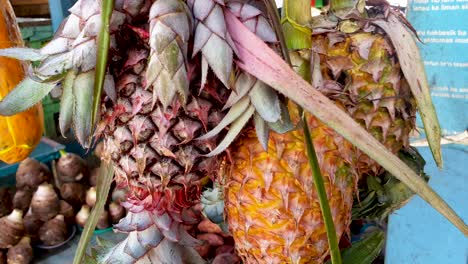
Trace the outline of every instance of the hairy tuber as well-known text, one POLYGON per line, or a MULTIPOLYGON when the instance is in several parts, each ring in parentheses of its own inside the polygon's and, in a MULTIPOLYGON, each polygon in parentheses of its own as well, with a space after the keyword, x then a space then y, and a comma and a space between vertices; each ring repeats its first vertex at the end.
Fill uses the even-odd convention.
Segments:
POLYGON ((56 167, 59 179, 62 183, 71 182, 76 182, 81 180, 87 173, 87 169, 84 160, 79 156, 75 154, 71 153, 67 153, 59 158, 57 162, 56 167))
POLYGON ((22 210, 14 209, 12 213, 7 216, 0 218, 0 225, 1 229, 0 236, 0 248, 9 248, 17 244, 22 237, 24 233, 24 228, 22 216, 23 215, 22 210))
POLYGON ((32 192, 29 190, 22 190, 20 189, 16 191, 13 198, 13 208, 19 209, 24 212, 23 213, 27 212, 27 211, 30 206, 30 205, 32 198, 32 192))
POLYGON ((83 184, 79 183, 64 183, 60 188, 60 194, 63 199, 75 208, 80 208, 83 203, 85 202, 86 188, 83 184))
POLYGON ((20 163, 16 173, 16 187, 19 189, 27 189, 33 191, 41 184, 48 181, 52 178, 51 173, 45 164, 43 164, 34 159, 28 158, 20 163))
POLYGON ((33 258, 33 250, 30 244, 31 243, 31 239, 30 238, 26 236, 22 238, 18 244, 12 247, 8 250, 7 257, 7 263, 10 264, 27 264, 32 262, 33 258))
POLYGON ((59 214, 52 219, 46 222, 39 230, 39 238, 45 245, 49 246, 53 246, 61 243, 67 239, 68 229, 67 231, 67 226, 64 220, 64 216, 59 214))
POLYGON ((32 213, 36 215, 41 221, 47 221, 54 217, 58 214, 60 208, 59 203, 59 199, 57 194, 51 184, 44 183, 39 186, 37 190, 34 194, 31 201, 31 205, 32 213))

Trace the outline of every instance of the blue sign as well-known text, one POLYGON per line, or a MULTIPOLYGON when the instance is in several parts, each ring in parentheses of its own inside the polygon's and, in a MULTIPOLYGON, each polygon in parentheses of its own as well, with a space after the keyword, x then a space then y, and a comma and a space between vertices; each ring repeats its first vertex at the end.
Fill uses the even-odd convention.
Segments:
MULTIPOLYGON (((407 12, 407 17, 416 30, 423 43, 419 45, 431 88, 431 93, 443 132, 444 136, 462 135, 468 128, 468 0, 410 0, 407 12)), ((400 264, 404 263, 419 264, 468 264, 468 239, 457 229, 419 197, 415 197, 403 208, 392 214, 389 219, 385 264, 400 264)), ((460 216, 464 221, 468 223, 468 146, 461 144, 447 144, 442 146, 442 152, 445 166, 441 171, 432 159, 431 153, 428 147, 417 148, 426 161, 425 171, 430 177, 429 184, 460 216)))
POLYGON ((423 43, 419 45, 431 88, 431 92, 444 135, 451 135, 458 134, 468 129, 468 14, 468 0, 410 0, 408 7, 407 14, 408 19, 417 31, 423 43))

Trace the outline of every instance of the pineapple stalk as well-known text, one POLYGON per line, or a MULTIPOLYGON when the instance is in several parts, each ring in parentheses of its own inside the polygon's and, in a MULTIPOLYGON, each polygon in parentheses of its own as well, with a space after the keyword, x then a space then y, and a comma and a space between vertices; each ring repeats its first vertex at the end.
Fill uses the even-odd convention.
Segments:
POLYGON ((330 250, 331 259, 333 264, 342 264, 341 256, 332 215, 322 175, 321 174, 320 169, 309 128, 307 122, 307 120, 305 116, 302 117, 304 129, 303 127, 305 137, 309 162, 312 171, 312 175, 314 179, 314 185, 317 191, 318 196, 327 234, 330 250))
MULTIPOLYGON (((307 154, 311 170, 319 200, 319 202, 325 226, 330 249, 331 259, 333 264, 342 264, 341 256, 332 215, 324 183, 316 153, 307 121, 308 121, 306 116, 302 114, 302 122, 306 144, 307 154)), ((287 41, 288 49, 292 50, 301 49, 310 49, 312 45, 310 33, 298 29, 290 23, 283 23, 284 35, 287 41)), ((285 8, 285 16, 286 16, 293 21, 297 21, 301 23, 307 23, 311 18, 311 14, 309 6, 309 1, 292 1, 286 0, 284 4, 285 8)), ((306 80, 310 79, 310 71, 299 71, 298 73, 306 80)), ((298 111, 302 112, 302 109, 298 106, 300 110, 298 111)))
POLYGON ((92 115, 92 120, 93 128, 96 123, 98 116, 99 108, 101 104, 101 100, 102 90, 104 86, 105 77, 107 68, 107 62, 109 50, 110 42, 110 36, 109 25, 114 7, 114 0, 104 0, 102 4, 102 11, 101 15, 102 25, 100 29, 98 46, 95 77, 94 88, 93 104, 92 115))
POLYGON ((310 36, 312 32, 307 26, 311 21, 310 6, 310 1, 305 1, 285 0, 283 5, 282 24, 287 46, 289 50, 294 50, 311 48, 312 42, 310 36))
MULTIPOLYGON (((75 255, 74 259, 73 264, 83 263, 83 258, 86 252, 87 246, 93 235, 96 226, 100 216, 104 208, 111 185, 113 178, 113 173, 114 171, 112 167, 106 160, 106 162, 102 161, 99 171, 100 176, 97 185, 97 201, 92 211, 90 216, 87 221, 81 236, 75 255)), ((107 2, 113 2, 113 0, 107 0, 107 2)))
POLYGON ((330 6, 332 11, 338 11, 344 9, 346 9, 354 7, 354 1, 352 0, 330 0, 330 6))

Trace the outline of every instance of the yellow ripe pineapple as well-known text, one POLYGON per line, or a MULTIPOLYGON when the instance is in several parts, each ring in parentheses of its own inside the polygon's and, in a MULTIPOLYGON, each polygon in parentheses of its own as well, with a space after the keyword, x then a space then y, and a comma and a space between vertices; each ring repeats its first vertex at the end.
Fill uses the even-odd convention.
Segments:
MULTIPOLYGON (((321 263, 328 253, 328 242, 319 202, 308 161, 303 130, 299 128, 286 134, 271 133, 267 153, 260 145, 253 131, 247 132, 232 149, 233 163, 226 189, 226 209, 229 228, 235 240, 238 253, 246 263, 321 263)), ((357 178, 352 155, 353 146, 312 116, 307 116, 325 185, 338 238, 345 233, 350 222, 350 215, 357 178)), ((296 122, 299 116, 294 107, 289 107, 291 114, 296 122)))

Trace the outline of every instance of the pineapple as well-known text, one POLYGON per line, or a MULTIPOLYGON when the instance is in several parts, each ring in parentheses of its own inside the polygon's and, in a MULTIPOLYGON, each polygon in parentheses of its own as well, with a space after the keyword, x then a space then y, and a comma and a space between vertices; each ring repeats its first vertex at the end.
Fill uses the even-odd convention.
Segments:
POLYGON ((189 61, 188 50, 188 42, 191 32, 190 16, 184 3, 176 0, 158 0, 152 4, 149 15, 150 25, 148 34, 140 34, 145 30, 144 26, 133 25, 133 29, 122 29, 116 38, 117 48, 123 52, 111 62, 110 68, 116 78, 116 101, 104 103, 102 111, 104 115, 100 127, 105 139, 104 153, 112 160, 115 166, 117 185, 130 188, 131 195, 125 204, 131 215, 114 227, 119 231, 129 233, 128 237, 98 259, 103 262, 110 263, 117 261, 132 263, 142 260, 159 263, 199 263, 203 261, 193 247, 200 246, 202 242, 189 235, 186 230, 198 223, 198 218, 191 208, 199 201, 203 183, 210 176, 215 177, 222 156, 209 158, 202 156, 213 149, 217 137, 210 140, 194 140, 201 134, 214 127, 222 117, 221 109, 227 97, 227 89, 211 75, 205 86, 201 90, 199 73, 192 69, 198 67, 196 59, 189 61), (144 227, 139 221, 145 218, 144 227))
MULTIPOLYGON (((229 228, 236 242, 237 251, 246 263, 321 263, 328 254, 328 241, 319 203, 307 157, 304 136, 302 128, 283 134, 271 133, 267 152, 260 146, 253 131, 246 132, 232 148, 233 162, 226 188, 226 210, 229 228)), ((353 157, 353 146, 308 113, 307 118, 324 181, 338 238, 346 232, 349 224, 354 192, 358 178, 353 157)), ((295 121, 299 121, 299 115, 292 105, 290 112, 295 121)))
MULTIPOLYGON (((416 103, 409 86, 404 77, 394 48, 389 39, 380 28, 365 24, 360 28, 347 29, 347 23, 355 23, 350 20, 343 19, 325 33, 314 35, 312 39, 312 57, 315 65, 321 65, 313 68, 316 78, 315 82, 321 83, 316 88, 333 100, 344 110, 390 150, 395 154, 401 150, 409 147, 409 135, 415 127, 416 103)), ((360 174, 370 174, 376 176, 383 172, 381 166, 360 151, 356 150, 358 161, 357 168, 360 174)), ((376 7, 369 11, 375 18, 382 14, 376 7)))
MULTIPOLYGON (((232 149, 233 163, 226 189, 226 209, 229 228, 236 242, 236 248, 246 263, 322 263, 329 250, 325 229, 306 154, 303 133, 300 129, 283 135, 271 134, 267 152, 255 143, 256 137, 251 131, 242 137, 232 149)), ((403 76, 392 44, 380 29, 350 20, 343 19, 337 22, 328 21, 326 16, 317 21, 326 21, 312 38, 312 51, 302 50, 291 52, 291 59, 296 70, 307 77, 309 64, 312 75, 312 84, 360 123, 375 137, 395 153, 408 146, 409 134, 414 127, 416 106, 408 85, 403 76)), ((323 176, 338 238, 347 232, 350 221, 353 196, 359 179, 363 174, 377 175, 383 171, 380 166, 330 129, 308 114, 307 118, 323 176)), ((376 17, 383 13, 373 9, 369 13, 376 17)), ((294 113, 295 122, 299 120, 298 114, 294 113)), ((290 106, 289 112, 296 111, 290 106)))
MULTIPOLYGON (((128 233, 128 238, 96 256, 99 263, 134 263, 138 261, 148 261, 168 263, 204 263, 193 247, 203 243, 188 234, 187 229, 199 222, 199 216, 191 208, 199 202, 203 182, 216 175, 222 156, 210 157, 203 156, 212 151, 216 143, 216 136, 206 140, 194 140, 217 125, 224 116, 221 111, 228 97, 228 89, 209 73, 204 85, 200 85, 200 56, 189 59, 189 40, 193 33, 192 15, 184 2, 177 0, 133 1, 116 1, 110 25, 111 42, 107 75, 104 86, 106 94, 101 107, 101 120, 94 132, 95 137, 104 137, 103 159, 113 162, 117 186, 129 189, 129 197, 123 205, 129 210, 127 217, 114 227, 118 231, 128 233)), ((96 42, 100 21, 101 1, 89 0, 79 0, 70 10, 71 14, 63 23, 54 40, 40 50, 27 50, 34 56, 28 60, 40 60, 40 66, 32 68, 30 82, 45 83, 52 87, 60 81, 64 91, 61 104, 60 127, 64 133, 71 126, 78 140, 85 147, 90 145, 92 129, 91 118, 91 106, 94 82, 94 72, 97 49, 96 42)), ((13 57, 23 58, 19 49, 13 57)))
MULTIPOLYGON (((129 210, 127 217, 114 227, 118 231, 128 233, 128 238, 96 256, 99 262, 111 263, 115 262, 130 263, 141 261, 180 263, 190 262, 197 263, 204 262, 193 248, 202 243, 188 234, 187 230, 197 223, 198 218, 191 208, 199 202, 202 186, 210 178, 216 178, 223 157, 222 153, 254 114, 264 136, 267 131, 265 123, 270 122, 272 127, 283 127, 275 123, 286 113, 280 109, 279 97, 271 88, 252 77, 248 78, 251 83, 243 89, 248 95, 238 101, 229 89, 231 83, 233 46, 224 23, 224 13, 227 8, 245 7, 246 14, 239 13, 245 23, 260 21, 257 26, 251 25, 270 41, 276 41, 274 34, 259 10, 240 3, 227 5, 224 1, 198 0, 181 1, 177 0, 142 0, 116 1, 110 25, 111 41, 107 74, 104 84, 106 95, 102 103, 99 125, 93 132, 91 113, 98 30, 100 22, 101 1, 80 0, 70 9, 71 15, 64 22, 53 41, 40 50, 29 50, 30 60, 39 60, 41 65, 32 68, 32 74, 29 78, 31 83, 46 83, 48 89, 59 83, 63 88, 60 121, 62 133, 72 126, 79 143, 88 148, 93 135, 104 139, 103 159, 113 162, 117 186, 129 189, 129 197, 123 205, 129 210), (217 138, 233 123, 222 144, 217 145, 217 138), (273 115, 268 112, 268 106, 274 107, 273 115), (232 98, 233 105, 226 104, 228 97, 232 98), (222 110, 228 110, 224 119, 222 110), (208 66, 212 69, 213 74, 208 72, 208 66)), ((24 59, 20 51, 16 50, 15 57, 24 59)), ((236 70, 237 76, 242 76, 241 70, 236 70)))

